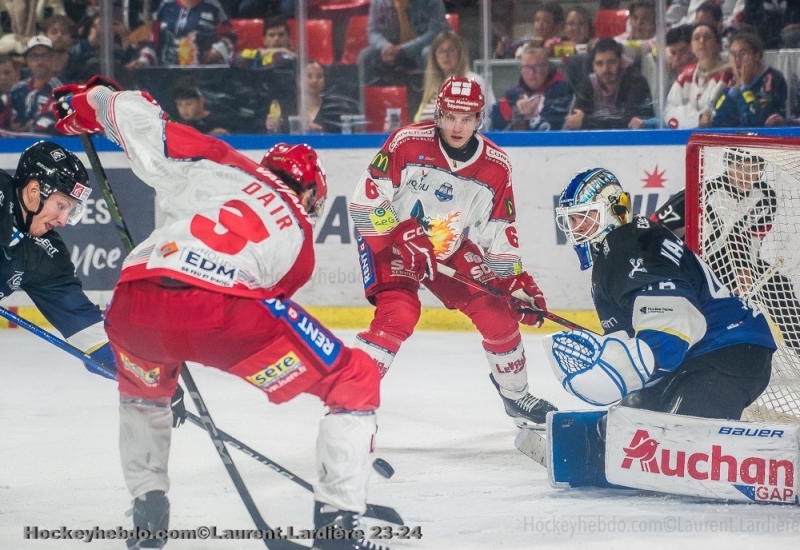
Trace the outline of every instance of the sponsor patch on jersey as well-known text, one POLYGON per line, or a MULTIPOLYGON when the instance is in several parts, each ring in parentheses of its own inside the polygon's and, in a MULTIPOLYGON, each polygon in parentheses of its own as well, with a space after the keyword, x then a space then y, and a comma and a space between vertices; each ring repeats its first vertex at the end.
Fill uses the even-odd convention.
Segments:
POLYGON ((395 228, 399 223, 392 211, 382 208, 375 208, 370 215, 370 220, 373 226, 379 234, 385 233, 395 228))
POLYGON ((160 377, 160 366, 148 371, 131 361, 128 357, 121 353, 120 354, 120 358, 122 359, 123 367, 124 368, 142 381, 147 387, 154 387, 158 385, 160 377))
POLYGON ((272 364, 267 366, 260 371, 252 375, 245 377, 250 383, 265 391, 270 392, 274 391, 290 382, 306 371, 306 367, 294 351, 291 351, 272 364))
POLYGON ((516 212, 513 200, 511 198, 507 198, 509 199, 506 199, 506 213, 509 218, 514 217, 516 212))
POLYGON ((173 241, 163 245, 159 248, 159 252, 162 257, 167 257, 179 251, 179 248, 176 243, 173 241))
POLYGON ((342 351, 342 343, 316 320, 305 312, 301 307, 289 300, 283 301, 276 299, 267 299, 262 302, 276 318, 285 320, 290 327, 310 349, 314 351, 319 360, 329 368, 333 366, 342 351))
POLYGON ((383 152, 381 151, 376 154, 371 163, 370 166, 382 174, 386 174, 388 170, 389 164, 389 157, 383 152))
POLYGON ((658 314, 673 313, 674 309, 666 307, 652 307, 644 306, 639 309, 641 314, 658 314))
POLYGON ((186 249, 182 255, 182 263, 180 267, 181 271, 199 279, 218 285, 228 287, 234 286, 237 270, 234 266, 210 252, 204 252, 186 249))
POLYGON ((63 150, 59 149, 54 149, 50 154, 54 161, 58 162, 66 158, 66 155, 63 150))
POLYGON ((32 240, 45 251, 50 258, 53 258, 58 251, 58 249, 53 245, 49 239, 45 238, 37 237, 33 237, 32 240))

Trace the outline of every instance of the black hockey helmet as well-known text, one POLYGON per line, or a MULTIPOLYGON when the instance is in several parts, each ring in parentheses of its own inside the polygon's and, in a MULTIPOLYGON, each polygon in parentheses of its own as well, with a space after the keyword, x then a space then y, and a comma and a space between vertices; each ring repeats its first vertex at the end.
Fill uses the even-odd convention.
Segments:
POLYGON ((39 141, 25 150, 21 156, 14 177, 14 185, 18 190, 24 188, 33 178, 39 182, 41 199, 38 211, 29 213, 35 215, 40 211, 46 199, 56 191, 63 193, 76 201, 76 205, 70 213, 68 223, 74 225, 79 221, 85 209, 85 201, 89 198, 91 191, 88 174, 83 164, 78 157, 66 149, 55 143, 47 141, 39 141))

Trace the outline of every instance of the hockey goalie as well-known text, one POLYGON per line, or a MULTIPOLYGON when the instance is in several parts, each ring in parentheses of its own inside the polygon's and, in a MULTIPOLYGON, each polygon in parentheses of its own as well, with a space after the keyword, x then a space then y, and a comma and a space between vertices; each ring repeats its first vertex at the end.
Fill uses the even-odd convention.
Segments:
MULTIPOLYGON (((669 230, 647 219, 630 215, 630 198, 612 173, 600 167, 579 173, 562 192, 556 212, 557 222, 573 245, 584 269, 592 268, 592 297, 606 335, 577 331, 559 332, 544 339, 545 351, 558 380, 567 391, 594 406, 617 404, 606 411, 568 412, 548 414, 547 462, 553 486, 618 486, 712 498, 798 504, 795 470, 800 462, 800 425, 738 421, 743 411, 767 387, 775 344, 763 314, 754 305, 730 293, 709 268, 669 230)), ((517 441, 521 450, 530 452, 537 434, 525 433, 517 441)))

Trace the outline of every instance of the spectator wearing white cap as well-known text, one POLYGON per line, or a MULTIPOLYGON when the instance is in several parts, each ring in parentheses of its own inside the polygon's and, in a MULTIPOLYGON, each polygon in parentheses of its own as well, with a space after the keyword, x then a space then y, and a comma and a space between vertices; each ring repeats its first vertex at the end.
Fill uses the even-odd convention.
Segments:
POLYGON ((56 77, 53 58, 54 54, 52 41, 44 35, 37 35, 28 40, 25 55, 25 60, 30 70, 30 77, 21 81, 12 88, 11 93, 12 115, 12 130, 20 132, 29 132, 41 134, 55 134, 54 123, 54 117, 51 111, 53 89, 62 85, 61 81, 56 77))

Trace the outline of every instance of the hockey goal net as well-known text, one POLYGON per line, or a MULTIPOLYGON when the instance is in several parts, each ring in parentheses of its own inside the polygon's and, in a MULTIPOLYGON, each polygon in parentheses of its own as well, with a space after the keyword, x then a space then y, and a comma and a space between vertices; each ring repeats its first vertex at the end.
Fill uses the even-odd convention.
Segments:
POLYGON ((724 135, 693 134, 688 142, 686 162, 686 242, 710 267, 731 292, 756 303, 769 320, 778 348, 773 357, 772 376, 768 389, 744 412, 743 419, 800 423, 800 138, 792 138, 728 134, 724 135))

